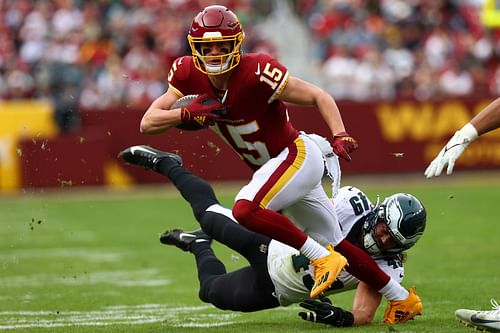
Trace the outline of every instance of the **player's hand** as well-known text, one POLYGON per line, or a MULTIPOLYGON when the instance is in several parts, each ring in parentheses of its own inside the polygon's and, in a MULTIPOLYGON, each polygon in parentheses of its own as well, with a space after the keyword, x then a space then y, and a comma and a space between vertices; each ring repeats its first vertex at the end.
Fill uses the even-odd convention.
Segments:
POLYGON ((349 312, 342 309, 331 304, 331 302, 328 298, 324 296, 320 296, 320 300, 311 299, 307 299, 300 303, 300 306, 311 311, 309 312, 299 312, 298 316, 299 315, 303 320, 315 322, 322 323, 338 327, 352 326, 353 322, 353 315, 349 312))
POLYGON ((332 148, 336 155, 348 161, 351 161, 351 158, 349 154, 359 147, 355 139, 346 132, 341 132, 334 136, 332 148))
POLYGON ((442 149, 433 161, 429 165, 425 171, 425 176, 429 178, 440 175, 444 167, 448 164, 447 171, 447 175, 452 174, 455 162, 462 154, 467 147, 477 136, 477 132, 471 124, 470 127, 466 126, 462 129, 456 132, 446 145, 442 149))
POLYGON ((222 115, 226 113, 226 110, 223 104, 222 104, 217 100, 205 94, 199 96, 195 99, 189 104, 185 107, 181 109, 181 121, 184 123, 192 123, 194 122, 204 127, 206 127, 214 124, 215 120, 219 118, 221 114, 222 115))

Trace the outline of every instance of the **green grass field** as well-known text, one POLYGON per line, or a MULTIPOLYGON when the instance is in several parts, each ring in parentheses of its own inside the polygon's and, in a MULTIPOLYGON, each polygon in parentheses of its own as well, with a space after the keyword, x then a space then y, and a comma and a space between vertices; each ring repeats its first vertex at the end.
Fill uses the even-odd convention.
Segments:
MULTIPOLYGON (((159 244, 158 236, 165 228, 182 227, 189 230, 198 227, 189 207, 169 184, 155 189, 134 189, 121 192, 98 190, 89 193, 75 190, 63 192, 0 198, 0 331, 17 332, 221 332, 324 332, 333 328, 302 321, 297 315, 300 307, 294 306, 248 314, 219 310, 198 300, 194 260, 191 254, 159 244)), ((411 322, 391 328, 381 323, 385 304, 380 307, 373 326, 344 329, 351 332, 473 332, 454 319, 454 310, 461 307, 489 309, 489 298, 500 298, 500 212, 500 182, 494 179, 478 182, 431 182, 423 178, 420 182, 399 182, 389 186, 354 184, 365 190, 374 201, 376 193, 383 196, 396 192, 411 192, 424 202, 428 212, 428 225, 423 238, 409 253, 404 284, 408 287, 415 285, 424 303, 424 315, 411 322)), ((245 264, 245 259, 216 243, 215 250, 230 271, 245 264)), ((217 190, 223 203, 230 205, 237 189, 218 186, 217 190)), ((333 297, 334 302, 346 308, 351 308, 352 292, 333 297)))

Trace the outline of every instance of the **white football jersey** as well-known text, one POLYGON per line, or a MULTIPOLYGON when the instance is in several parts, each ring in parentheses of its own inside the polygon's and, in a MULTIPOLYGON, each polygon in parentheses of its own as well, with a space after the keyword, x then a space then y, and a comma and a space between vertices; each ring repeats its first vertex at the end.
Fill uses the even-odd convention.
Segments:
MULTIPOLYGON (((275 287, 276 296, 282 306, 286 306, 290 304, 299 302, 309 297, 311 287, 314 282, 313 276, 313 272, 308 260, 295 249, 277 241, 273 240, 269 244, 267 261, 269 273, 275 287)), ((338 193, 333 200, 334 206, 345 238, 353 226, 359 219, 370 213, 373 206, 365 194, 360 189, 353 187, 347 186, 339 189, 338 193)), ((375 260, 379 267, 396 281, 401 282, 404 274, 404 269, 401 262, 392 258, 379 258, 375 260)), ((344 270, 335 282, 325 294, 337 293, 356 288, 359 282, 359 280, 344 270)))

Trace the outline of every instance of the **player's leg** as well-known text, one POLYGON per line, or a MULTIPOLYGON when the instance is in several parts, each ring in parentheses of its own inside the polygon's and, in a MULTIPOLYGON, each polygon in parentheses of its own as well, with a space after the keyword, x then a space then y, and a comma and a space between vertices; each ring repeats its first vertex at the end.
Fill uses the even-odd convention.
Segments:
POLYGON ((267 247, 271 239, 264 235, 257 233, 251 231, 237 223, 233 218, 230 210, 219 205, 214 205, 208 208, 200 222, 202 229, 214 239, 227 246, 247 258, 251 263, 259 254, 263 256, 260 260, 266 262, 267 247))
POLYGON ((158 163, 157 172, 168 177, 180 192, 184 199, 190 203, 194 214, 198 221, 201 221, 201 216, 207 208, 215 204, 218 204, 218 201, 211 185, 201 178, 196 176, 181 166, 176 164, 170 159, 163 159, 158 163))
POLYGON ((240 311, 254 311, 276 307, 280 304, 273 295, 274 287, 268 272, 267 261, 268 246, 271 239, 266 236, 253 232, 240 225, 233 220, 230 210, 218 205, 213 205, 207 209, 200 222, 203 229, 215 239, 245 257, 249 261, 250 266, 214 279, 206 280, 200 289, 200 298, 206 302, 212 303, 219 308, 240 311))
POLYGON ((343 239, 342 233, 334 207, 330 199, 325 192, 321 183, 319 181, 314 188, 298 201, 283 210, 283 214, 290 217, 293 222, 307 234, 323 245, 331 244, 336 245, 343 239))
POLYGON ((234 250, 242 255, 251 262, 258 260, 265 261, 267 251, 261 249, 267 249, 267 245, 270 241, 269 237, 250 231, 235 222, 230 210, 219 205, 215 194, 212 187, 204 180, 192 174, 178 163, 175 159, 169 158, 163 158, 157 163, 155 168, 157 172, 168 177, 177 188, 185 199, 191 204, 195 216, 199 222, 204 232, 209 236, 234 250), (259 254, 264 256, 260 258, 259 254))
POLYGON ((270 239, 263 235, 251 232, 220 212, 230 211, 218 205, 214 205, 209 208, 200 221, 205 230, 216 239, 232 248, 249 260, 252 266, 227 274, 223 264, 215 255, 205 233, 201 231, 187 233, 180 230, 168 231, 161 236, 160 240, 165 244, 174 245, 185 251, 189 251, 194 254, 196 261, 200 286, 199 295, 201 300, 212 304, 221 309, 239 311, 255 311, 279 306, 279 302, 273 295, 274 287, 267 269, 267 252, 270 239))
MULTIPOLYGON (((277 156, 269 161, 254 173, 251 181, 238 193, 233 211, 235 218, 243 225, 252 230, 269 236, 299 250, 310 259, 315 267, 315 284, 311 293, 311 297, 316 297, 330 286, 346 264, 346 259, 331 248, 327 249, 303 232, 286 217, 277 212, 289 206, 304 197, 320 183, 324 172, 323 158, 319 149, 314 142, 307 137, 300 136, 295 142, 277 156)), ((340 234, 339 225, 331 224, 337 228, 336 235, 340 234)))
MULTIPOLYGON (((409 291, 404 288, 396 281, 386 274, 366 252, 342 238, 335 237, 337 231, 331 227, 334 227, 327 221, 336 221, 337 219, 334 207, 320 184, 313 190, 300 201, 286 209, 286 213, 291 215, 295 223, 301 226, 307 234, 315 237, 323 244, 335 244, 335 249, 340 253, 347 258, 349 264, 345 269, 350 273, 360 280, 366 283, 373 289, 378 291, 382 294, 390 301, 401 301, 408 300, 410 306, 405 305, 409 312, 417 313, 419 306, 419 299, 410 295, 409 291)), ((394 310, 389 312, 394 316, 396 309, 403 308, 400 306, 395 306, 399 303, 394 303, 391 308, 394 310)))
MULTIPOLYGON (((267 272, 267 253, 261 253, 263 261, 255 262, 258 258, 252 258, 252 265, 227 274, 223 264, 215 255, 211 247, 204 243, 197 243, 192 246, 190 251, 194 254, 196 262, 200 286, 199 291, 199 298, 205 302, 210 303, 219 308, 225 310, 242 311, 246 312, 255 311, 272 308, 279 306, 278 300, 273 296, 274 286, 267 272)), ((237 225, 233 221, 228 225, 237 225)), ((225 230, 230 232, 235 230, 225 230)))
POLYGON ((199 230, 192 232, 185 232, 179 229, 176 229, 167 231, 160 236, 161 243, 168 245, 173 245, 182 250, 191 252, 195 257, 198 278, 200 287, 199 288, 199 298, 205 301, 204 296, 211 288, 212 282, 226 274, 226 269, 224 265, 216 256, 211 246, 211 238, 201 230, 199 230))
POLYGON ((200 291, 200 299, 213 305, 220 309, 238 311, 249 312, 256 311, 278 307, 279 303, 276 297, 273 296, 274 286, 269 278, 264 285, 256 274, 255 269, 248 266, 232 272, 225 274, 209 281, 200 291))
POLYGON ((214 205, 209 207, 200 222, 204 230, 216 240, 240 254, 247 259, 254 271, 256 278, 256 284, 262 283, 264 288, 269 283, 270 279, 267 267, 267 261, 268 247, 271 239, 264 235, 251 231, 237 223, 232 216, 230 210, 218 205, 214 205))
MULTIPOLYGON (((236 203, 233 209, 233 215, 240 223, 249 229, 268 236, 297 249, 301 249, 308 237, 286 217, 278 213, 280 211, 303 197, 321 180, 324 170, 322 158, 318 148, 311 142, 300 137, 295 142, 277 156, 271 159, 254 173, 249 183, 242 188, 236 197, 236 203)), ((324 248, 320 246, 320 251, 319 255, 325 255, 324 248)))
POLYGON ((135 149, 127 149, 121 155, 127 162, 148 167, 161 174, 167 176, 191 205, 195 215, 205 233, 199 231, 189 234, 176 230, 164 233, 160 238, 163 243, 176 246, 195 255, 200 285, 200 298, 223 309, 246 311, 252 311, 274 307, 280 305, 272 294, 274 287, 267 271, 267 248, 271 238, 250 231, 235 222, 230 210, 220 206, 211 186, 204 180, 192 174, 181 166, 180 159, 177 155, 163 152, 149 147, 140 146, 135 149), (210 242, 206 241, 206 235, 224 244, 241 254, 251 263, 251 267, 247 268, 236 273, 226 274, 226 270, 223 264, 215 255, 210 246, 210 242))
POLYGON ((122 151, 119 156, 129 163, 145 167, 169 178, 179 191, 186 201, 188 201, 192 207, 195 217, 200 221, 200 215, 210 206, 219 203, 212 188, 206 181, 194 175, 182 167, 182 162, 181 157, 173 153, 164 152, 151 147, 142 145, 130 147, 122 151))
MULTIPOLYGON (((344 240, 340 230, 340 226, 337 220, 337 216, 331 201, 326 194, 320 184, 316 185, 318 186, 302 199, 285 210, 285 214, 290 214, 295 223, 300 226, 309 235, 315 238, 322 244, 334 244, 336 250, 346 257, 349 264, 346 268, 346 270, 378 291, 389 282, 390 277, 382 271, 372 258, 364 251, 344 240)), ((405 297, 409 294, 401 287, 405 297)))
MULTIPOLYGON (((216 256, 212 249, 209 241, 206 241, 206 235, 199 231, 188 233, 181 230, 166 231, 160 239, 165 245, 174 245, 184 251, 189 251, 194 255, 197 267, 199 283, 199 297, 202 301, 210 303, 219 308, 224 310, 243 311, 256 311, 275 307, 280 305, 273 295, 274 287, 269 276, 266 279, 267 269, 266 261, 262 264, 246 267, 231 273, 227 273, 223 264, 216 256)), ((233 221, 228 224, 237 225, 233 221)), ((266 257, 266 253, 262 256, 266 257)))

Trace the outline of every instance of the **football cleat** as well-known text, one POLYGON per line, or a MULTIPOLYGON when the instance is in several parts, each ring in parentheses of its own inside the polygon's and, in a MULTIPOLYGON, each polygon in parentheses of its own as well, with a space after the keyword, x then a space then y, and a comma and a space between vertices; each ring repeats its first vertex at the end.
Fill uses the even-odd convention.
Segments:
POLYGON ((140 166, 157 171, 156 167, 161 160, 168 158, 175 161, 178 165, 182 165, 182 160, 180 156, 176 154, 162 151, 145 145, 139 145, 130 147, 120 152, 118 156, 120 158, 131 164, 140 166))
POLYGON ((326 248, 330 251, 329 255, 325 257, 313 260, 311 260, 311 264, 314 268, 314 276, 315 282, 310 292, 310 298, 316 298, 325 292, 334 282, 337 278, 340 273, 345 267, 347 264, 347 259, 343 256, 334 250, 332 245, 328 245, 326 248))
POLYGON ((467 326, 474 328, 481 331, 500 332, 500 307, 496 300, 492 299, 491 298, 490 302, 492 306, 493 310, 485 311, 462 309, 456 310, 455 315, 458 320, 467 326))
POLYGON ((166 245, 173 245, 184 251, 190 251, 193 243, 198 243, 207 242, 210 244, 212 240, 203 230, 199 229, 195 231, 190 232, 186 232, 180 229, 172 229, 174 230, 166 231, 160 235, 160 242, 166 245))
POLYGON ((390 301, 385 311, 384 318, 384 323, 389 324, 394 324, 403 323, 413 318, 418 315, 421 315, 423 311, 423 305, 420 298, 416 293, 415 288, 408 288, 409 295, 406 299, 402 300, 394 301, 390 301))

